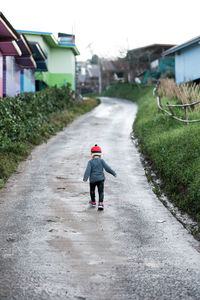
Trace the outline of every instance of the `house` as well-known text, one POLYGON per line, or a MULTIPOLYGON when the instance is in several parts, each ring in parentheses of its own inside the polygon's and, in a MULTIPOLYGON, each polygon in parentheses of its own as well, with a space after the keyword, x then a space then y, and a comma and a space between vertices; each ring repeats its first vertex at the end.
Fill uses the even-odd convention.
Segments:
POLYGON ((102 58, 100 61, 101 72, 102 82, 102 88, 101 86, 102 91, 106 90, 108 87, 116 81, 117 81, 116 73, 116 69, 112 61, 107 59, 102 58))
POLYGON ((52 33, 48 32, 29 31, 23 30, 18 30, 18 33, 23 33, 26 37, 29 42, 34 42, 39 44, 43 52, 46 57, 46 66, 47 70, 43 69, 36 72, 35 77, 38 84, 38 88, 40 89, 39 85, 44 84, 50 86, 56 86, 60 87, 69 83, 74 91, 76 88, 76 56, 80 54, 75 44, 75 36, 73 35, 62 33, 58 33, 58 38, 56 39, 52 33))
MULTIPOLYGON (((41 74, 41 72, 46 72, 48 71, 47 64, 46 62, 47 58, 45 54, 40 46, 40 44, 36 42, 29 42, 29 44, 32 50, 34 59, 36 63, 36 72, 39 74, 41 74)), ((35 89, 37 91, 41 90, 47 86, 42 80, 35 80, 35 76, 34 75, 35 89)))
POLYGON ((99 93, 100 76, 100 70, 99 65, 93 65, 89 64, 87 67, 86 77, 87 79, 88 85, 92 90, 92 92, 96 94, 99 93))
POLYGON ((171 48, 164 52, 163 56, 175 55, 175 79, 177 84, 180 84, 184 82, 197 81, 199 81, 200 79, 200 36, 199 36, 177 46, 171 48))
POLYGON ((126 63, 123 61, 114 61, 102 58, 98 58, 99 62, 98 64, 92 64, 91 61, 83 62, 77 62, 77 69, 78 75, 77 88, 81 94, 90 93, 96 93, 94 94, 100 93, 106 89, 107 87, 116 82, 124 82, 124 78, 126 67, 126 63))
POLYGON ((23 91, 35 91, 35 85, 34 72, 36 68, 36 64, 32 55, 32 52, 28 43, 25 37, 17 32, 12 26, 0 11, 0 97, 7 96, 12 97, 23 91))
MULTIPOLYGON (((13 74, 13 77, 18 76, 18 70, 17 66, 12 66, 12 60, 13 62, 15 56, 21 56, 21 52, 18 45, 17 46, 17 41, 19 38, 19 36, 12 26, 0 11, 0 97, 3 97, 3 95, 6 95, 6 84, 8 84, 7 79, 6 77, 12 74, 13 74), (6 59, 8 56, 8 65, 6 59), (13 71, 12 73, 10 72, 13 71)), ((14 79, 14 84, 13 89, 18 90, 18 88, 20 92, 20 86, 15 85, 15 81, 14 79)))
POLYGON ((150 70, 152 67, 154 68, 159 66, 159 61, 163 52, 169 49, 175 45, 169 44, 153 44, 151 45, 147 45, 147 46, 134 49, 128 51, 125 59, 128 63, 128 73, 129 71, 128 77, 132 82, 134 78, 141 78, 144 73, 145 75, 146 71, 148 71, 150 75, 150 70))
POLYGON ((78 62, 77 65, 78 78, 77 83, 77 88, 80 94, 93 93, 98 93, 99 91, 100 70, 99 65, 91 64, 88 62, 78 62))
MULTIPOLYGON (((17 42, 18 45, 22 53, 22 55, 20 56, 16 56, 15 59, 16 64, 19 66, 20 70, 20 92, 35 92, 35 71, 37 67, 36 63, 33 57, 33 52, 28 42, 25 37, 26 36, 20 35, 20 39, 17 42)), ((9 85, 9 81, 8 79, 8 83, 9 85)))

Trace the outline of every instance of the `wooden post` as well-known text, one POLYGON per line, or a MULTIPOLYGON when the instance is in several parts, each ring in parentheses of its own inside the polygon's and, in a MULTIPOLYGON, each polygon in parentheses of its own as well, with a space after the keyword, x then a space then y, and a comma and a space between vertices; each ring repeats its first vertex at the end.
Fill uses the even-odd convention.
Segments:
MULTIPOLYGON (((173 117, 173 115, 174 115, 172 107, 168 106, 169 109, 173 117)), ((167 104, 168 105, 169 105, 168 101, 167 104)))
MULTIPOLYGON (((185 120, 188 121, 188 107, 186 106, 184 107, 185 115, 185 120)), ((188 122, 186 122, 186 125, 188 125, 188 122)))
POLYGON ((157 96, 157 101, 160 107, 162 108, 161 99, 160 101, 160 96, 157 96))

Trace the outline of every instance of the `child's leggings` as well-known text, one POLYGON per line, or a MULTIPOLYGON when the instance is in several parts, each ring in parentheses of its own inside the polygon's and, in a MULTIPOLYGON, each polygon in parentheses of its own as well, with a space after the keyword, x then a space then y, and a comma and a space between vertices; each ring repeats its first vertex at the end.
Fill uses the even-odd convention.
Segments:
POLYGON ((96 182, 94 182, 90 183, 90 194, 92 202, 95 202, 95 188, 97 185, 99 197, 99 202, 103 202, 104 196, 104 180, 96 182))

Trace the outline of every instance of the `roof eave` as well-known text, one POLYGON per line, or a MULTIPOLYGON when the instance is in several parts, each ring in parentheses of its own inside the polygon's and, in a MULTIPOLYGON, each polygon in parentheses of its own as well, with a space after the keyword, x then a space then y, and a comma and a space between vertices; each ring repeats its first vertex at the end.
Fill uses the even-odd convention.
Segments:
POLYGON ((200 37, 196 38, 192 40, 179 45, 171 48, 166 51, 162 53, 162 56, 166 56, 172 54, 173 54, 183 49, 193 45, 199 42, 200 41, 200 37))
POLYGON ((45 32, 37 31, 23 30, 17 30, 18 33, 23 34, 38 35, 50 35, 53 33, 49 32, 45 32))
POLYGON ((12 42, 12 43, 18 54, 20 57, 22 54, 22 52, 17 43, 14 39, 12 42))
POLYGON ((20 37, 18 33, 8 21, 5 17, 1 11, 0 14, 0 19, 4 25, 11 34, 15 40, 18 40, 20 37))
POLYGON ((56 39, 53 34, 54 33, 48 32, 33 31, 23 30, 16 30, 20 33, 26 35, 31 35, 35 36, 33 35, 39 36, 37 35, 44 37, 45 40, 50 47, 55 46, 57 46, 58 43, 56 39))
POLYGON ((71 49, 74 53, 76 55, 80 55, 80 53, 75 44, 68 44, 60 43, 59 42, 58 47, 71 49))
POLYGON ((71 48, 74 53, 74 55, 80 55, 80 53, 77 48, 76 45, 71 43, 71 44, 58 43, 58 42, 52 33, 48 32, 30 31, 20 30, 16 30, 20 33, 23 33, 24 35, 28 34, 33 35, 40 35, 44 37, 46 42, 48 43, 50 47, 62 47, 71 48))
POLYGON ((44 60, 48 59, 47 58, 41 47, 40 47, 39 43, 36 43, 36 46, 37 48, 44 60))

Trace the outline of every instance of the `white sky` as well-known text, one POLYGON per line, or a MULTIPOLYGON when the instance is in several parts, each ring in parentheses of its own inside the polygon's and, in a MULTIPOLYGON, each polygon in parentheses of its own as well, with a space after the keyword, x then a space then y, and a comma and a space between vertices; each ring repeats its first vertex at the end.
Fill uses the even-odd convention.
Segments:
POLYGON ((44 0, 35 0, 31 1, 25 0, 5 0, 0 6, 0 10, 5 16, 15 29, 20 29, 53 32, 55 35, 59 32, 70 33, 75 33, 76 37, 76 44, 81 54, 77 60, 83 60, 91 57, 92 52, 97 55, 109 57, 118 56, 121 51, 135 48, 155 43, 179 44, 188 40, 196 36, 200 35, 200 0, 137 0, 70 0, 58 0, 54 1, 44 0), (90 50, 87 46, 91 44, 90 50))

